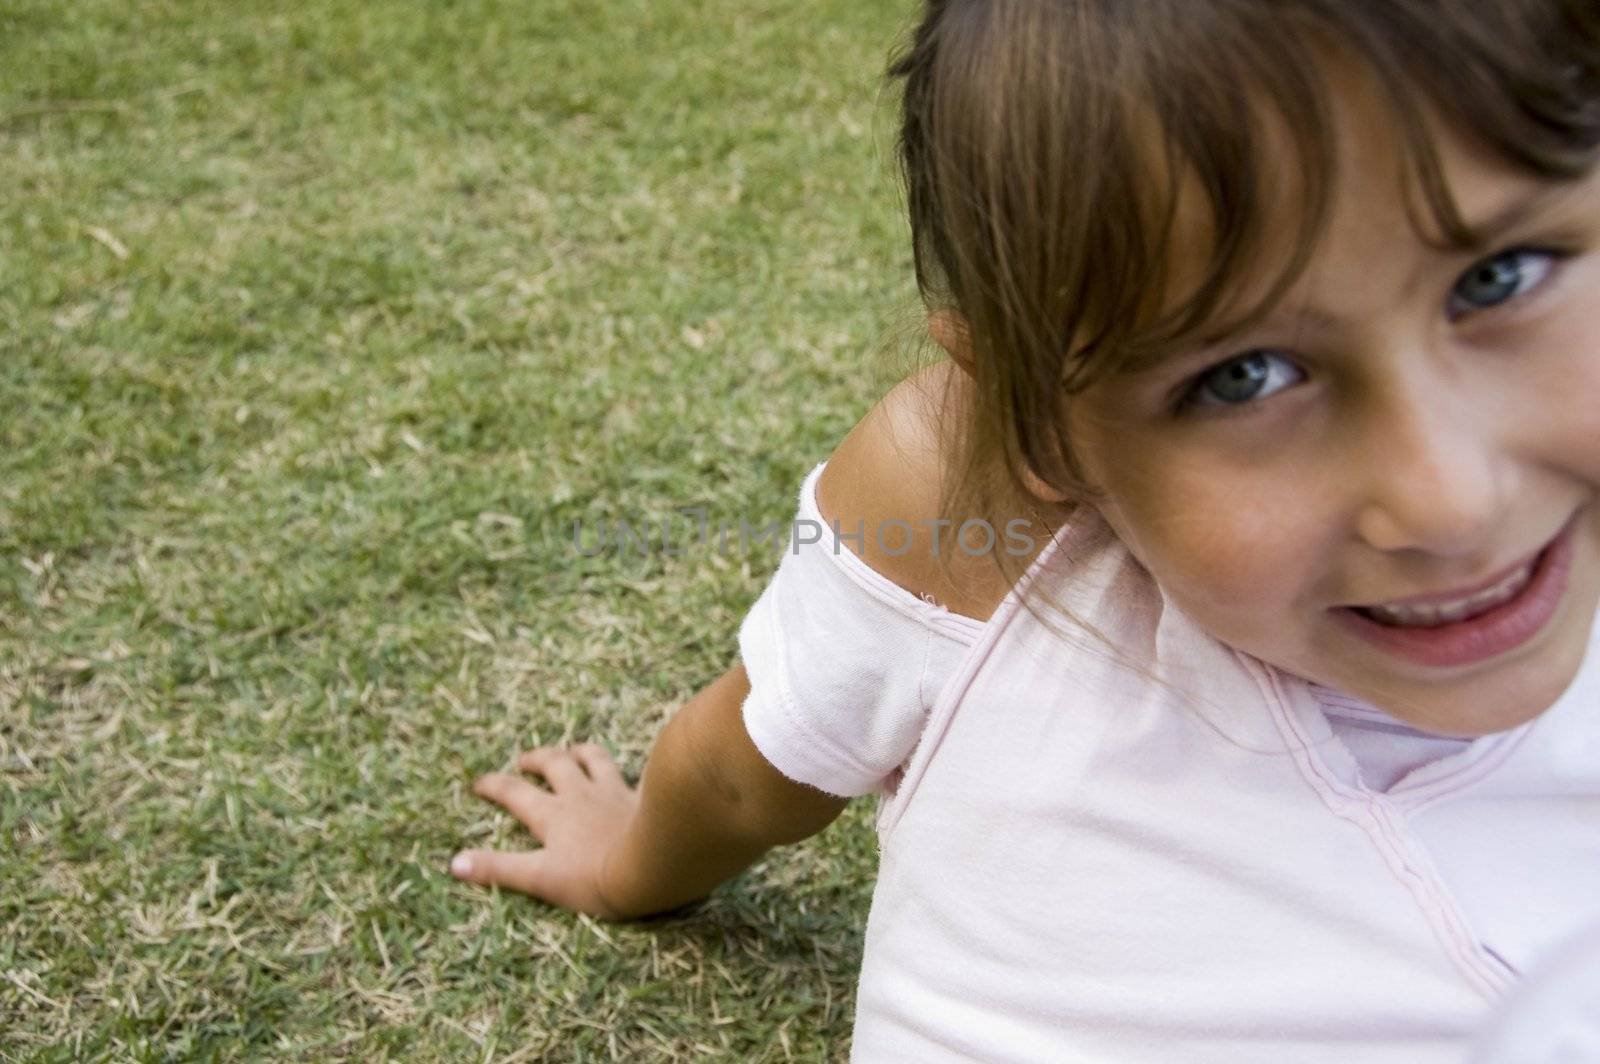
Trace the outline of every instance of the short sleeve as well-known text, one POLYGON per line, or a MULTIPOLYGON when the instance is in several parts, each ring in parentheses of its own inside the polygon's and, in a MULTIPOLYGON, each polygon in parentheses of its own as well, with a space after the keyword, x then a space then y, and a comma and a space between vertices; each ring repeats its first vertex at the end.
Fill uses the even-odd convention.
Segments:
POLYGON ((945 675, 960 653, 974 641, 983 624, 922 600, 876 571, 836 537, 816 506, 814 491, 825 462, 815 467, 802 484, 795 520, 778 569, 740 625, 738 649, 752 688, 743 706, 743 720, 754 745, 783 775, 840 797, 852 797, 878 791, 913 752, 928 716, 928 677, 945 675))

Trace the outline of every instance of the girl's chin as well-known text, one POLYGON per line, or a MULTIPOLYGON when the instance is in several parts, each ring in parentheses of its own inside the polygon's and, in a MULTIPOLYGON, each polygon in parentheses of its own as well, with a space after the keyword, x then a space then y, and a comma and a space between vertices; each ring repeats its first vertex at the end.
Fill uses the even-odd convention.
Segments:
POLYGON ((1395 690, 1373 691, 1334 684, 1327 685, 1364 701, 1410 727, 1442 737, 1472 739, 1513 729, 1536 718, 1551 706, 1555 700, 1537 697, 1529 699, 1526 685, 1515 693, 1497 697, 1499 686, 1480 677, 1470 681, 1471 692, 1464 694, 1458 685, 1454 692, 1443 687, 1410 695, 1395 690))

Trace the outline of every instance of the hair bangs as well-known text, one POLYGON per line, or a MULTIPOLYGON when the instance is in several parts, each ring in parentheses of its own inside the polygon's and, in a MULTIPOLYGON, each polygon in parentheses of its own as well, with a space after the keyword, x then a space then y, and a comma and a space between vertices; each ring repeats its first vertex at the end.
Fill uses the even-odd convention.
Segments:
POLYGON ((1215 36, 1237 63, 1228 77, 1177 56, 1145 56, 1144 89, 1137 101, 1140 117, 1125 127, 1153 129, 1133 153, 1141 160, 1127 184, 1142 191, 1141 207, 1130 224, 1112 210, 1102 215, 1101 225, 1136 225, 1141 255, 1134 277, 1104 270, 1097 278, 1108 289, 1088 302, 1109 312, 1082 346, 1069 353, 1063 383, 1069 392, 1082 391, 1107 375, 1145 370, 1198 338, 1207 340, 1245 329, 1271 312, 1304 271, 1329 221, 1336 140, 1314 39, 1243 23, 1217 27, 1215 36), (1190 265, 1188 271, 1174 271, 1175 262, 1190 265))

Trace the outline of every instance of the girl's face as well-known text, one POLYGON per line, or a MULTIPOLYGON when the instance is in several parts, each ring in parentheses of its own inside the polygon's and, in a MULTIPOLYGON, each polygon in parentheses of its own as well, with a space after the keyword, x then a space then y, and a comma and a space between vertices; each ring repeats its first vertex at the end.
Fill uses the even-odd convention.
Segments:
MULTIPOLYGON (((1551 183, 1528 177, 1441 129, 1437 134, 1445 176, 1471 225, 1531 203, 1525 215, 1498 234, 1487 254, 1465 255, 1430 248, 1407 215, 1391 128, 1371 91, 1346 78, 1336 108, 1343 159, 1331 223, 1306 273, 1262 326, 1179 356, 1147 372, 1104 380, 1072 402, 1072 438, 1091 476, 1107 493, 1104 518, 1184 613, 1220 640, 1294 674, 1363 699, 1426 731, 1465 736, 1505 730, 1538 715, 1563 694, 1583 661, 1600 597, 1600 171, 1578 183, 1551 183), (1539 553, 1570 525, 1570 572, 1552 614, 1529 640, 1461 664, 1419 660, 1361 636, 1342 607, 1377 604, 1478 586, 1539 553)), ((1197 279, 1199 263, 1176 263, 1177 272, 1197 279)))

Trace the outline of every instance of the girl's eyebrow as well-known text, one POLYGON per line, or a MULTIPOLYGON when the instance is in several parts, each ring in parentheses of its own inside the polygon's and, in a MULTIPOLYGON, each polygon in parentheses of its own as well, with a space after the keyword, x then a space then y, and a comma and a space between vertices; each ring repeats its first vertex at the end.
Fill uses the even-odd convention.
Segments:
POLYGON ((1476 223, 1468 223, 1468 227, 1481 239, 1467 247, 1457 247, 1448 243, 1429 242, 1429 246, 1445 254, 1483 250, 1508 231, 1518 226, 1531 217, 1584 191, 1591 191, 1588 181, 1558 182, 1543 182, 1526 193, 1512 197, 1491 215, 1476 223))

